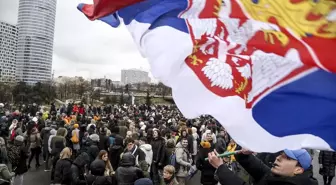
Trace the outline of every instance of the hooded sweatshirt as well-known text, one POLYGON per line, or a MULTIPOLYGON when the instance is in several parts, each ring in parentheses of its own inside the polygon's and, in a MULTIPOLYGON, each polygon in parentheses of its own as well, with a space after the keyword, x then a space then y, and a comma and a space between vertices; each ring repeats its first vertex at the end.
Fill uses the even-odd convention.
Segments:
POLYGON ((150 172, 150 168, 152 163, 153 158, 153 154, 152 147, 150 144, 144 144, 140 146, 140 149, 144 152, 146 157, 145 158, 146 163, 149 165, 148 170, 148 172, 150 172))
POLYGON ((50 136, 48 140, 48 150, 50 154, 52 150, 51 147, 51 141, 54 136, 56 136, 57 131, 54 129, 53 128, 50 132, 50 136))

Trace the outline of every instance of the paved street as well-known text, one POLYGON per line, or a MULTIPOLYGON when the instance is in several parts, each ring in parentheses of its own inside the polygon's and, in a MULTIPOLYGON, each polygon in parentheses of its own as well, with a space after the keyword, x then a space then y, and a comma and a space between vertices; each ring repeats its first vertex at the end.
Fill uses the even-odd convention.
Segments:
MULTIPOLYGON (((28 173, 25 175, 24 180, 24 185, 49 185, 50 183, 50 172, 44 172, 44 167, 42 166, 37 170, 34 169, 35 164, 32 164, 32 169, 30 169, 28 173)), ((323 180, 321 176, 321 175, 318 174, 319 167, 318 162, 318 153, 316 153, 314 159, 313 163, 314 165, 314 175, 319 181, 319 185, 323 185, 323 180)), ((186 184, 191 185, 200 185, 200 174, 196 174, 193 179, 192 179, 186 184)), ((332 185, 336 185, 336 180, 334 180, 332 184, 332 185)))

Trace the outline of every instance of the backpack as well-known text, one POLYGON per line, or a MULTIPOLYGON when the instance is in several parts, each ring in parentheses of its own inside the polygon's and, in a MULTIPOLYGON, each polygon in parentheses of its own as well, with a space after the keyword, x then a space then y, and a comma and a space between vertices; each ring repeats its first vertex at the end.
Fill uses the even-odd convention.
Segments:
POLYGON ((109 144, 112 145, 114 144, 115 138, 110 136, 109 139, 109 144))
POLYGON ((71 138, 72 143, 77 144, 79 143, 79 139, 77 135, 77 134, 76 130, 71 138))
POLYGON ((176 174, 179 170, 180 166, 177 162, 176 159, 176 155, 175 151, 174 151, 169 158, 169 165, 171 165, 175 167, 175 172, 176 174))
POLYGON ((10 145, 7 150, 8 154, 8 158, 10 162, 13 166, 18 166, 19 164, 20 159, 20 155, 21 151, 20 148, 12 145, 10 145))

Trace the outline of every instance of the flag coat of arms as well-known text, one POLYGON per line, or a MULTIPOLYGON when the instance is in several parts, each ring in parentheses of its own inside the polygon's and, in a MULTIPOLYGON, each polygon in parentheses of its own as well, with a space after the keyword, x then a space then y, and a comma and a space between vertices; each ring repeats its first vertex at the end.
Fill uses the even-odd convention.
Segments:
POLYGON ((130 32, 142 55, 148 59, 153 76, 172 88, 174 100, 181 111, 187 118, 193 118, 205 114, 212 115, 225 127, 238 144, 257 152, 274 152, 284 149, 311 148, 332 150, 336 148, 336 63, 335 59, 336 43, 336 2, 331 0, 318 1, 304 0, 188 0, 123 0, 121 4, 118 0, 95 0, 93 5, 81 4, 77 7, 91 20, 99 19, 114 27, 125 24, 130 32))

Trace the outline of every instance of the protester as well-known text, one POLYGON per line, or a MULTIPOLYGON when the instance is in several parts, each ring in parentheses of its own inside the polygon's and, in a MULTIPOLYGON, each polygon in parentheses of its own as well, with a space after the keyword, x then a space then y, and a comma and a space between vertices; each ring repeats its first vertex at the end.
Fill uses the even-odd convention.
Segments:
POLYGON ((41 138, 40 133, 39 133, 37 128, 33 128, 31 133, 32 134, 28 135, 28 139, 29 139, 31 156, 30 155, 28 167, 29 169, 30 167, 31 162, 35 155, 36 164, 35 165, 37 169, 40 165, 39 157, 41 152, 41 138))
MULTIPOLYGON (((140 149, 144 152, 145 158, 145 164, 143 164, 144 168, 143 166, 142 168, 140 164, 140 168, 145 172, 143 173, 148 172, 149 174, 151 166, 153 160, 153 156, 152 145, 151 145, 147 143, 147 139, 144 137, 142 137, 139 142, 140 146, 140 149)), ((144 176, 148 177, 147 175, 144 176)))
POLYGON ((104 150, 101 150, 98 155, 97 159, 103 160, 105 163, 105 168, 104 175, 106 176, 110 176, 114 175, 115 172, 114 171, 108 157, 108 152, 104 150))
MULTIPOLYGON (((224 128, 219 125, 211 116, 204 115, 194 120, 188 120, 183 117, 175 106, 157 105, 105 105, 99 106, 93 105, 77 104, 78 110, 74 108, 76 104, 71 104, 52 107, 56 110, 49 112, 37 105, 22 106, 12 114, 6 108, 4 117, 0 118, 0 147, 1 151, 0 160, 5 164, 7 151, 9 171, 11 166, 16 175, 13 183, 20 185, 24 184, 24 174, 34 175, 35 168, 28 171, 28 150, 35 152, 30 159, 36 158, 35 148, 40 146, 45 164, 45 171, 52 169, 51 176, 51 183, 78 185, 170 185, 200 183, 204 185, 231 184, 237 185, 242 184, 268 184, 315 185, 316 181, 312 175, 312 165, 308 168, 302 157, 306 155, 306 151, 299 156, 296 152, 278 155, 277 154, 263 153, 256 154, 262 161, 244 151, 239 153, 240 148, 231 138, 224 128), (215 151, 220 153, 237 151, 239 154, 226 157, 222 159, 210 158, 209 162, 204 159, 215 151), (29 117, 28 112, 35 112, 35 107, 40 112, 29 117), (2 125, 5 129, 3 133, 1 129, 2 125)), ((325 184, 331 183, 335 166, 333 162, 334 156, 325 151, 320 151, 320 173, 324 176, 325 184)))
POLYGON ((136 180, 134 183, 134 185, 153 185, 153 183, 151 179, 147 178, 143 178, 136 180))
POLYGON ((15 180, 15 185, 23 185, 24 175, 28 170, 27 164, 28 154, 27 148, 25 145, 23 136, 16 136, 13 145, 9 145, 8 150, 8 154, 10 161, 12 165, 12 168, 16 175, 15 180))
POLYGON ((111 164, 114 170, 116 170, 118 167, 120 162, 121 154, 122 154, 124 150, 123 145, 123 139, 119 137, 116 137, 114 141, 114 143, 109 149, 109 158, 111 162, 111 164))
POLYGON ((186 183, 186 177, 188 176, 188 172, 190 168, 192 165, 192 161, 191 156, 188 150, 188 142, 187 138, 182 138, 180 142, 176 145, 176 163, 180 166, 178 171, 176 175, 179 185, 185 185, 186 183))
POLYGON ((319 173, 323 176, 324 184, 325 185, 331 185, 333 179, 335 175, 336 157, 336 152, 330 151, 321 151, 319 154, 319 160, 320 168, 319 173))
MULTIPOLYGON (((284 150, 284 152, 276 158, 272 168, 270 168, 263 163, 250 152, 245 150, 234 156, 242 167, 251 175, 254 180, 256 185, 269 185, 282 184, 305 185, 318 185, 317 180, 313 178, 312 173, 310 168, 312 159, 308 152, 304 149, 299 150, 284 150)), ((217 169, 215 174, 218 179, 220 184, 223 185, 233 184, 236 185, 246 185, 247 183, 240 178, 230 170, 228 168, 223 162, 221 158, 217 157, 216 153, 213 152, 208 154, 210 164, 217 169)))
POLYGON ((87 153, 83 152, 75 159, 71 166, 71 175, 72 181, 71 179, 72 185, 86 185, 85 174, 87 169, 87 165, 90 163, 90 159, 87 153))
POLYGON ((205 159, 208 155, 208 153, 213 152, 215 148, 215 144, 213 143, 212 142, 212 138, 213 139, 211 135, 208 135, 206 139, 206 140, 201 142, 201 146, 198 154, 196 158, 196 165, 197 169, 201 171, 201 179, 200 181, 202 185, 215 185, 219 182, 213 178, 216 170, 209 162, 210 161, 205 161, 205 159))
POLYGON ((71 162, 72 151, 70 148, 66 147, 67 148, 64 148, 60 154, 60 158, 57 162, 55 168, 54 183, 57 184, 67 185, 71 185, 72 177, 71 169, 72 161, 71 162))
POLYGON ((144 174, 143 174, 142 170, 135 166, 135 156, 131 153, 128 152, 128 153, 123 154, 121 160, 120 165, 116 171, 115 175, 117 180, 118 184, 123 185, 133 185, 135 181, 141 178, 144 178, 144 174))
POLYGON ((90 166, 90 175, 89 173, 86 177, 86 184, 89 185, 111 185, 113 182, 113 180, 111 176, 104 176, 106 165, 104 161, 99 159, 97 159, 93 161, 90 166))
POLYGON ((75 156, 76 156, 80 149, 80 140, 79 136, 81 134, 79 134, 80 132, 78 128, 79 128, 79 125, 78 124, 74 124, 73 127, 73 129, 71 133, 71 139, 73 146, 73 151, 75 156))
POLYGON ((132 138, 126 138, 124 142, 126 146, 124 153, 130 152, 128 153, 130 153, 134 156, 136 161, 135 162, 136 165, 139 166, 139 164, 141 161, 145 161, 145 157, 146 157, 144 152, 134 143, 134 139, 132 138))
POLYGON ((170 165, 168 165, 164 167, 163 174, 164 184, 167 185, 178 185, 178 183, 175 177, 175 172, 176 174, 174 166, 170 165))
POLYGON ((152 145, 153 155, 153 160, 151 168, 151 176, 154 182, 154 185, 159 185, 161 182, 162 172, 165 159, 165 140, 162 138, 160 133, 158 129, 153 129, 153 138, 150 143, 152 145))

